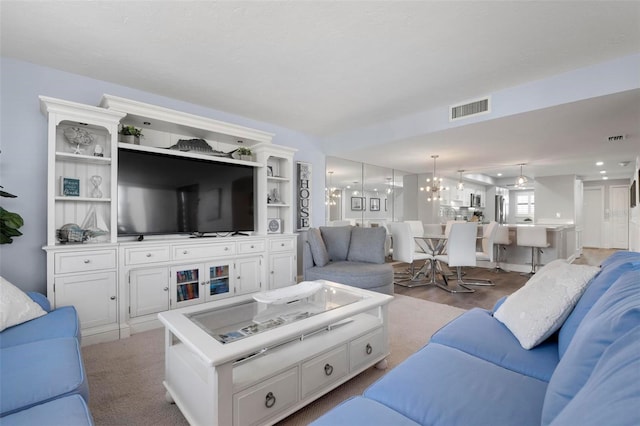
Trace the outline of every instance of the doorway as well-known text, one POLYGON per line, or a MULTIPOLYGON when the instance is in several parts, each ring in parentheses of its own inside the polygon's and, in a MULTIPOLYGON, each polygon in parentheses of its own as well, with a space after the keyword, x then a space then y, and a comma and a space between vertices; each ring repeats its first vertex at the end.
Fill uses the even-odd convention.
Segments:
POLYGON ((589 247, 600 248, 603 246, 602 233, 604 222, 604 187, 599 186, 595 187, 585 187, 583 193, 583 203, 582 210, 584 219, 583 238, 583 247, 589 247))

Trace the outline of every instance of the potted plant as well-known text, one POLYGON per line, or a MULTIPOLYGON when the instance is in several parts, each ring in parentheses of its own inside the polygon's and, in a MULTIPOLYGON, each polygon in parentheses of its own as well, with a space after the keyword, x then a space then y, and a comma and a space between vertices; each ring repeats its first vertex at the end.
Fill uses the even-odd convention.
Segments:
MULTIPOLYGON (((8 211, 1 207, 0 208, 0 244, 11 244, 13 241, 13 237, 21 236, 22 234, 18 229, 23 226, 24 222, 22 217, 19 214, 8 211)), ((10 198, 16 198, 16 196, 0 189, 0 196, 10 198)))
POLYGON ((119 140, 120 142, 136 144, 139 145, 140 139, 143 135, 142 130, 130 125, 123 125, 119 133, 119 140))
POLYGON ((252 159, 252 153, 251 149, 244 147, 240 147, 236 151, 241 160, 251 161, 252 159))

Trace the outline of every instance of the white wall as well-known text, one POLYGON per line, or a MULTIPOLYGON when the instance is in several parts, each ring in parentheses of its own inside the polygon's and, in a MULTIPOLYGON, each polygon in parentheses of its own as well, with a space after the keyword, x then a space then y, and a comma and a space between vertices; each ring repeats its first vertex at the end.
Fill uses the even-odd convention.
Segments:
POLYGON ((635 169, 634 176, 628 184, 629 184, 635 179, 637 180, 636 187, 636 195, 637 205, 633 208, 630 209, 629 232, 629 250, 640 252, 640 156, 637 156, 635 163, 635 169))
POLYGON ((25 222, 22 231, 24 235, 15 239, 13 243, 0 246, 0 274, 24 290, 45 292, 46 263, 45 254, 42 248, 46 242, 46 216, 47 118, 40 112, 38 96, 43 95, 96 106, 105 93, 254 128, 276 134, 273 143, 299 149, 293 160, 312 163, 312 225, 325 224, 324 193, 325 156, 320 149, 316 138, 288 129, 142 91, 3 57, 0 57, 0 84, 2 95, 0 99, 0 151, 0 184, 7 191, 19 196, 15 199, 1 198, 2 206, 21 215, 25 222))
POLYGON ((576 218, 575 207, 576 175, 564 175, 562 176, 542 177, 536 178, 535 185, 535 223, 552 223, 556 220, 560 223, 564 223, 568 221, 575 223, 576 218))

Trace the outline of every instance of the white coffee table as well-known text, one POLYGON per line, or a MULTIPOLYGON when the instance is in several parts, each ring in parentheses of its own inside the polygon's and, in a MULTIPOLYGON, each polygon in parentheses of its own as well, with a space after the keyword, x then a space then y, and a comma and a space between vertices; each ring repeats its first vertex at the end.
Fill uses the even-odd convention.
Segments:
MULTIPOLYGON (((217 301, 160 313, 159 318, 165 327, 165 384, 168 400, 176 403, 191 425, 256 425, 272 424, 294 412, 373 365, 384 369, 389 352, 387 316, 387 305, 394 297, 387 295, 321 280, 322 287, 311 296, 281 304, 256 302, 251 295, 217 301)), ((259 298, 270 302, 272 296, 259 298)))

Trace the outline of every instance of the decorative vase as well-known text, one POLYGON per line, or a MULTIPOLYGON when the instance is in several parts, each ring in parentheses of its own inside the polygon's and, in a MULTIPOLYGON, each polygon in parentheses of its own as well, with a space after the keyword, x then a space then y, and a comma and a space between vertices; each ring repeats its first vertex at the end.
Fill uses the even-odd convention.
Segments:
POLYGON ((240 155, 240 159, 246 161, 252 161, 252 156, 250 155, 240 155))
POLYGON ((126 135, 120 134, 119 136, 119 140, 120 142, 134 144, 139 145, 140 143, 140 139, 138 136, 130 135, 126 135))

